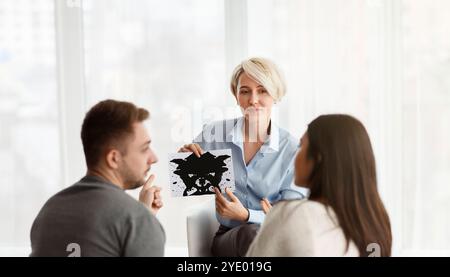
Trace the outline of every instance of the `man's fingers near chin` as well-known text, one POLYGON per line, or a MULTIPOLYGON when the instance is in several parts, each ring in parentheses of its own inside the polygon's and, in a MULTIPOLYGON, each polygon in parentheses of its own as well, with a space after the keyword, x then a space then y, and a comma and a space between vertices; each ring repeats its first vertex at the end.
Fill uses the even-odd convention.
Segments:
POLYGON ((162 190, 162 188, 158 186, 152 186, 155 188, 155 192, 158 193, 162 190))
POLYGON ((155 175, 153 174, 151 174, 144 184, 144 186, 142 187, 146 188, 152 186, 152 184, 155 178, 155 175))

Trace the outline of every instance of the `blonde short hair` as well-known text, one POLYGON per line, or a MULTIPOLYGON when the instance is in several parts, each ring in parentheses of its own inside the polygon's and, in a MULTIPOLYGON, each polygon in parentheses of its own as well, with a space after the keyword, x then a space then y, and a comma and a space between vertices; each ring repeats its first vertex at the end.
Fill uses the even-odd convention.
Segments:
POLYGON ((274 99, 277 103, 284 96, 286 92, 285 85, 284 81, 278 69, 274 63, 269 60, 264 58, 255 57, 243 61, 236 67, 232 75, 230 86, 232 92, 234 96, 237 96, 240 75, 245 72, 250 77, 263 86, 274 99))

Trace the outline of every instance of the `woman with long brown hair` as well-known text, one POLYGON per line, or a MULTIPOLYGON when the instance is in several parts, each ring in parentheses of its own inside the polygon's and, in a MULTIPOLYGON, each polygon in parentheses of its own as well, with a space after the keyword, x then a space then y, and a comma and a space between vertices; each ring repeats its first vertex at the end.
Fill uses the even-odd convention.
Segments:
POLYGON ((266 219, 248 252, 247 256, 368 256, 374 248, 382 256, 391 256, 392 237, 389 217, 380 198, 377 187, 375 160, 369 137, 361 122, 349 115, 324 115, 317 118, 309 124, 306 132, 300 140, 300 149, 295 160, 295 185, 310 188, 310 195, 308 200, 281 201, 272 208, 267 201, 261 201, 262 208, 268 213, 266 219))

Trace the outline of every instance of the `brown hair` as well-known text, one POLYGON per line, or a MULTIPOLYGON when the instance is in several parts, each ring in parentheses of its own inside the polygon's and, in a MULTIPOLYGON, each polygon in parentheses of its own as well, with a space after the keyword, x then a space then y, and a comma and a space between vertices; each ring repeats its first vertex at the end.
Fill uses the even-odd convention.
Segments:
POLYGON ((82 125, 81 136, 87 166, 89 169, 96 166, 106 151, 112 148, 116 148, 124 154, 126 153, 126 147, 124 147, 124 141, 133 135, 133 124, 137 122, 141 122, 145 120, 149 117, 149 112, 142 108, 137 108, 133 103, 111 100, 105 100, 98 103, 87 112, 82 125))
POLYGON ((359 249, 360 256, 368 256, 367 246, 372 243, 377 243, 380 247, 381 256, 391 256, 392 237, 389 217, 382 202, 377 189, 377 184, 375 160, 369 137, 362 123, 350 115, 321 115, 309 124, 307 132, 309 142, 308 157, 314 159, 315 165, 309 183, 311 200, 323 200, 324 204, 333 208, 347 241, 347 250, 351 239, 359 249))

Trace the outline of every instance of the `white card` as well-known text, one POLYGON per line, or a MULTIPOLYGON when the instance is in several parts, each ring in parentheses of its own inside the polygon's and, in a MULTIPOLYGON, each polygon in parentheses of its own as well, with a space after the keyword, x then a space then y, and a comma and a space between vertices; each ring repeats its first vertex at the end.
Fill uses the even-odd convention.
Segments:
POLYGON ((234 191, 235 187, 234 175, 231 149, 218 150, 207 151, 199 158, 193 153, 173 153, 169 154, 169 168, 171 193, 173 197, 214 194, 214 187, 217 187, 223 194, 226 187, 234 191))

